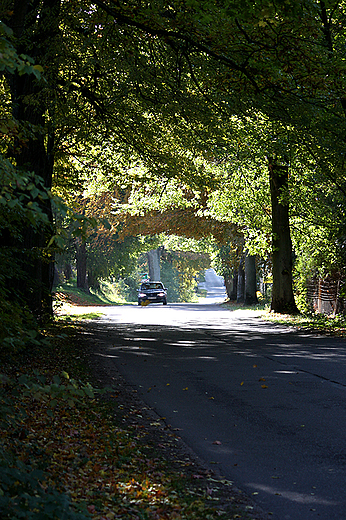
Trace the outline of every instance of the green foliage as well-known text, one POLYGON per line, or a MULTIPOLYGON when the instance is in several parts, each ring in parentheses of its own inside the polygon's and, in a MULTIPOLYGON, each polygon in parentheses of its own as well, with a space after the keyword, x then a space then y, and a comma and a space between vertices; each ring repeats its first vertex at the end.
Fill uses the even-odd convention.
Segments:
POLYGON ((5 452, 0 457, 0 506, 1 514, 3 519, 17 519, 24 518, 30 520, 60 520, 63 518, 67 520, 86 520, 91 518, 86 509, 80 511, 73 505, 69 495, 60 492, 52 488, 44 486, 46 476, 43 471, 33 468, 30 464, 26 464, 12 457, 10 453, 5 452))
MULTIPOLYGON (((55 287, 54 300, 54 308, 56 312, 56 315, 60 315, 59 311, 62 306, 66 311, 66 305, 85 306, 116 305, 114 304, 125 303, 117 283, 106 280, 101 280, 98 290, 91 289, 88 293, 76 287, 76 280, 73 279, 65 283, 60 283, 55 287)), ((68 309, 68 312, 72 314, 72 309, 68 309)))
MULTIPOLYGON (((160 272, 161 280, 167 290, 167 296, 168 302, 183 302, 196 301, 197 281, 200 273, 210 265, 210 261, 208 255, 204 253, 193 253, 190 251, 168 251, 164 249, 161 255, 160 264, 160 272)), ((128 302, 137 302, 138 292, 139 285, 141 281, 141 274, 148 271, 147 261, 145 255, 139 256, 137 269, 133 271, 130 275, 124 278, 120 278, 117 284, 119 292, 128 302)), ((172 235, 167 242, 172 245, 180 243, 183 247, 184 241, 179 240, 175 241, 172 235)), ((186 246, 191 245, 191 241, 186 240, 186 246)), ((164 240, 163 235, 160 235, 160 241, 164 240)), ((205 250, 205 245, 200 247, 205 250)))
POLYGON ((7 229, 14 235, 20 225, 28 225, 34 228, 49 224, 48 217, 42 206, 42 202, 46 202, 52 199, 50 191, 45 188, 43 180, 32 172, 22 172, 15 169, 10 162, 0 154, 0 180, 1 184, 0 201, 0 230, 7 229))
POLYGON ((14 356, 21 350, 25 349, 28 344, 36 343, 38 334, 37 329, 37 325, 33 319, 32 314, 19 303, 9 299, 8 295, 0 294, 0 357, 14 356))
POLYGON ((112 233, 105 239, 101 241, 90 239, 90 246, 88 250, 88 256, 87 265, 94 274, 97 279, 106 279, 111 277, 115 279, 124 278, 136 267, 138 257, 143 247, 143 241, 137 237, 125 237, 124 240, 119 240, 117 233, 112 233))
POLYGON ((35 61, 31 57, 24 54, 18 55, 15 48, 10 41, 13 35, 13 31, 2 22, 0 20, 0 73, 5 71, 14 74, 16 71, 20 76, 26 74, 33 74, 37 79, 41 79, 41 73, 43 73, 43 69, 41 65, 34 65, 35 61))
POLYGON ((138 294, 138 290, 140 281, 140 277, 138 269, 137 269, 124 278, 119 278, 117 285, 119 292, 124 299, 128 302, 137 302, 138 294))
POLYGON ((161 259, 160 268, 161 276, 161 280, 167 290, 167 302, 177 302, 181 301, 180 284, 179 273, 178 268, 174 266, 172 261, 164 259, 161 259))
POLYGON ((195 253, 187 251, 168 251, 164 250, 162 256, 161 264, 163 271, 161 278, 168 290, 168 301, 188 302, 197 300, 196 293, 199 273, 210 267, 210 260, 209 255, 201 253, 195 253))
POLYGON ((62 373, 62 378, 55 374, 53 377, 53 381, 49 383, 46 382, 46 378, 38 373, 37 371, 34 371, 34 375, 30 376, 23 374, 18 379, 18 383, 24 387, 23 395, 31 395, 34 399, 45 403, 51 410, 48 410, 48 415, 52 416, 53 414, 52 410, 57 406, 60 400, 61 401, 71 407, 75 407, 76 403, 83 404, 81 398, 85 397, 94 398, 94 390, 90 384, 82 385, 78 384, 74 379, 70 379, 69 375, 65 372, 62 373))

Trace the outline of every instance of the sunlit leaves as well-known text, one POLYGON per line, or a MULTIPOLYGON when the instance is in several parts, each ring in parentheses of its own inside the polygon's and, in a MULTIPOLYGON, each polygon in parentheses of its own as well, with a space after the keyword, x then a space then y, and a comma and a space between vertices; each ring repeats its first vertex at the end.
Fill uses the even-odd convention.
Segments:
POLYGON ((5 71, 13 74, 17 71, 19 75, 30 74, 35 75, 37 79, 41 79, 41 75, 44 71, 41 65, 34 65, 34 61, 31 57, 24 54, 18 55, 16 50, 10 41, 10 39, 13 35, 13 31, 2 22, 0 22, 0 71, 3 72, 5 71))

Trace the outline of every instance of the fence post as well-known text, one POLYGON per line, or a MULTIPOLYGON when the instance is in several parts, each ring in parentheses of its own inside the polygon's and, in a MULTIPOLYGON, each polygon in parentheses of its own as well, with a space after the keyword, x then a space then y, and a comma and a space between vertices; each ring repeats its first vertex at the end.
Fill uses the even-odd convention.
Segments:
POLYGON ((333 315, 334 319, 336 315, 339 307, 339 302, 340 286, 340 282, 341 284, 340 278, 337 282, 336 292, 335 303, 334 311, 333 315))
POLYGON ((321 313, 322 308, 321 291, 321 278, 319 278, 318 281, 318 306, 317 304, 318 313, 321 313))

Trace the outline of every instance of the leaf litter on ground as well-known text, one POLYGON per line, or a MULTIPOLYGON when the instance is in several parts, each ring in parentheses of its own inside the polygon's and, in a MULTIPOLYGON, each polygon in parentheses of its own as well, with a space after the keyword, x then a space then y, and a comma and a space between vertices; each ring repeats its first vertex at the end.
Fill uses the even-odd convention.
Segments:
MULTIPOLYGON (((244 519, 255 518, 246 513, 253 508, 247 501, 243 510, 238 498, 233 497, 231 491, 220 501, 218 494, 219 486, 229 487, 203 470, 195 473, 196 467, 186 459, 175 467, 157 454, 158 445, 150 445, 150 435, 140 424, 124 425, 121 402, 115 414, 114 402, 120 394, 108 391, 108 401, 94 392, 88 382, 89 374, 83 354, 74 347, 74 338, 78 331, 78 324, 66 326, 59 323, 45 333, 51 339, 51 347, 36 347, 30 352, 25 352, 21 363, 18 356, 3 364, 0 382, 3 400, 0 411, 6 413, 7 427, 0 430, 0 446, 3 452, 11 455, 7 458, 9 471, 15 472, 17 467, 27 468, 36 479, 37 487, 31 495, 54 496, 54 510, 45 504, 45 517, 35 501, 31 507, 27 492, 23 507, 27 514, 18 513, 18 517, 38 520, 42 518, 91 518, 95 520, 131 519, 164 520, 208 520, 240 518, 244 519), (60 517, 56 496, 67 497, 71 504, 70 513, 66 513, 66 504, 60 517), (191 465, 191 472, 183 471, 191 465)), ((19 482, 23 475, 12 479, 11 483, 0 481, 0 511, 7 499, 11 501, 11 515, 4 507, 2 518, 14 518, 13 513, 18 505, 19 482)), ((167 434, 161 445, 174 449, 175 433, 167 434)), ((131 415, 141 417, 140 410, 132 409, 131 415)), ((160 422, 156 425, 150 427, 160 429, 160 422)))

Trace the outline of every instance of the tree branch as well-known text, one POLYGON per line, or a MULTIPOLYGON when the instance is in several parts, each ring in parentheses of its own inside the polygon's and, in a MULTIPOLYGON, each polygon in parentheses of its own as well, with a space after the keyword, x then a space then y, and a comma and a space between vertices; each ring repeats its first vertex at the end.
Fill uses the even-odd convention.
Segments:
POLYGON ((209 46, 203 42, 199 42, 193 39, 190 35, 177 31, 160 28, 156 28, 145 23, 136 20, 108 6, 100 0, 94 0, 94 3, 101 9, 114 18, 115 21, 120 24, 125 24, 129 26, 134 27, 154 36, 165 38, 166 43, 171 46, 174 41, 181 40, 188 44, 193 48, 205 54, 226 65, 233 70, 241 73, 249 80, 257 93, 260 93, 260 88, 254 78, 246 69, 243 65, 239 65, 228 57, 213 50, 209 46))

